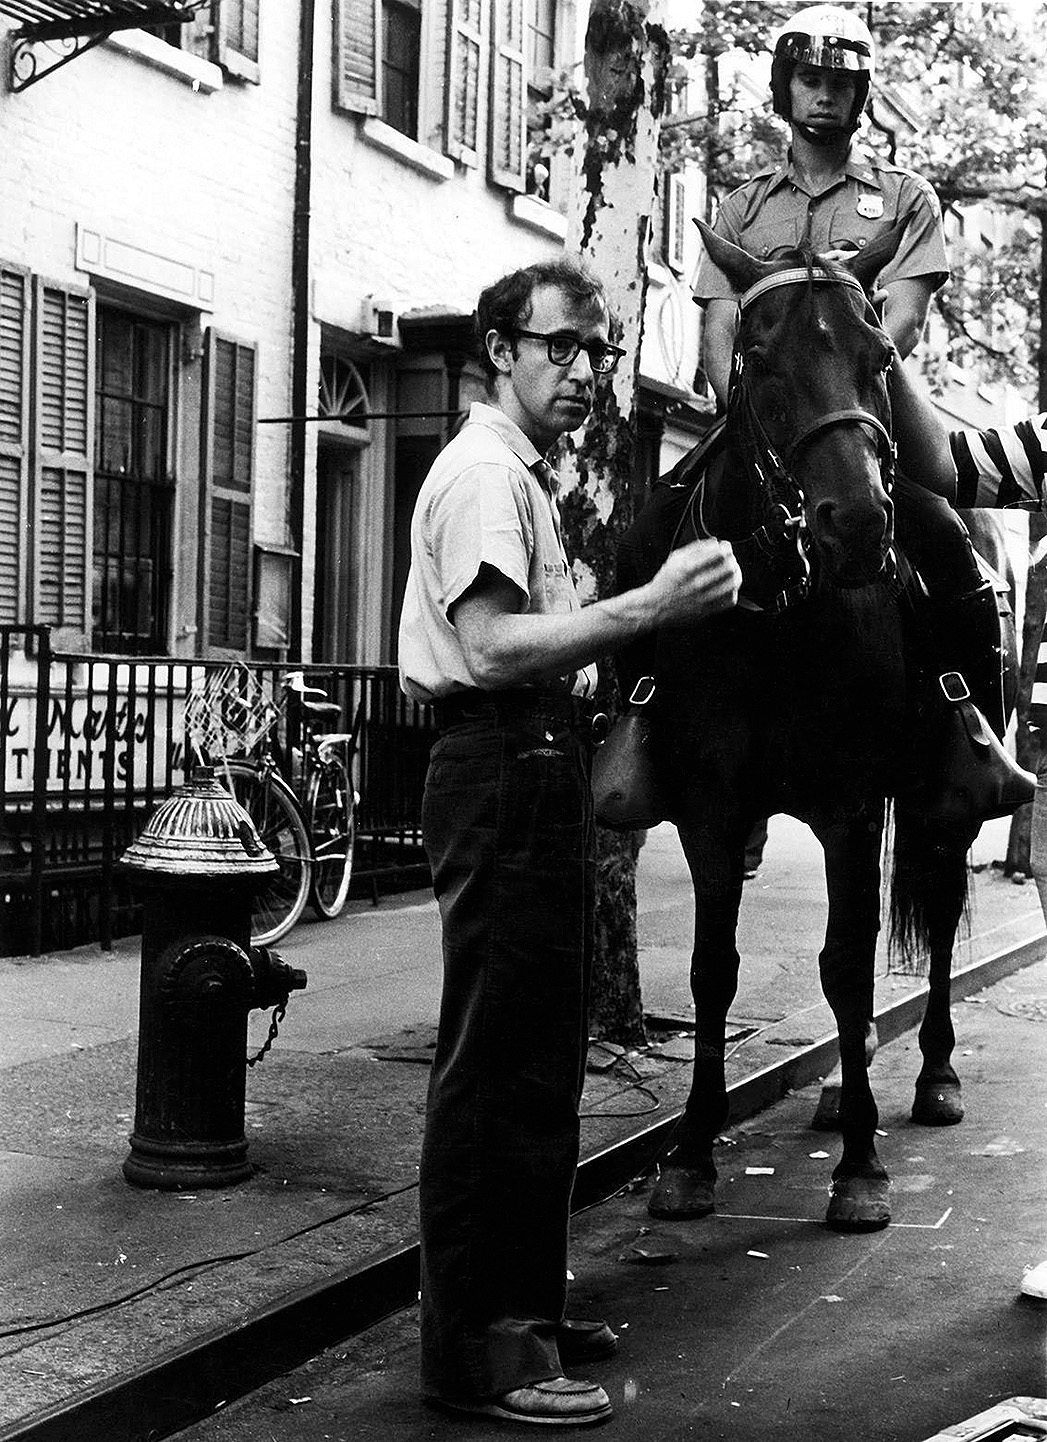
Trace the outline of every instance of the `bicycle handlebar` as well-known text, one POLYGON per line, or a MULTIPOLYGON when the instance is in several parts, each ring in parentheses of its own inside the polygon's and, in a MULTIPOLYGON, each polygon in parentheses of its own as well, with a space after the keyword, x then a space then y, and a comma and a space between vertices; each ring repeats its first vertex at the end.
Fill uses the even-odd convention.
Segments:
POLYGON ((320 688, 306 686, 303 671, 297 670, 286 673, 281 683, 282 689, 293 692, 300 697, 313 696, 327 699, 328 693, 320 688))

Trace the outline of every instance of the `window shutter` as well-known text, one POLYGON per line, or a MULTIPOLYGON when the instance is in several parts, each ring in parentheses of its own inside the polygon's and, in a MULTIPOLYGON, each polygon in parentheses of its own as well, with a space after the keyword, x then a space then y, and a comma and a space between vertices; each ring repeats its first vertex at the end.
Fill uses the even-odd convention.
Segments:
POLYGON ((28 470, 31 288, 28 274, 17 267, 0 264, 0 624, 14 624, 23 620, 25 612, 28 518, 28 470))
POLYGON ((379 75, 378 38, 380 34, 380 0, 336 0, 334 13, 335 49, 333 72, 334 91, 333 102, 335 108, 351 112, 372 115, 379 113, 379 75))
POLYGON ((678 173, 671 173, 666 177, 667 189, 665 211, 665 237, 664 252, 666 261, 670 268, 679 273, 685 269, 685 246, 687 193, 684 177, 678 173))
POLYGON ((485 0, 451 0, 448 22, 448 72, 445 128, 447 153, 454 158, 473 165, 477 164, 479 141, 479 107, 485 0))
POLYGON ((259 0, 216 0, 213 22, 217 41, 216 61, 228 72, 242 79, 258 83, 260 77, 259 66, 259 0))
POLYGON ((526 111, 527 93, 524 50, 525 30, 524 0, 496 0, 492 38, 489 167, 490 178, 493 183, 523 193, 526 186, 526 111))
POLYGON ((212 329, 207 336, 205 395, 206 399, 201 509, 202 563, 202 608, 201 631, 209 650, 243 652, 247 651, 250 593, 251 516, 254 462, 256 348, 223 337, 212 329))
POLYGON ((216 57, 216 48, 215 37, 217 22, 217 7, 221 0, 212 0, 212 4, 206 4, 181 26, 181 48, 207 61, 214 61, 216 57))
POLYGON ((95 310, 93 293, 74 287, 65 287, 34 277, 34 372, 32 474, 32 553, 30 557, 31 621, 56 627, 55 642, 58 646, 86 648, 90 625, 89 548, 88 526, 92 515, 95 310))

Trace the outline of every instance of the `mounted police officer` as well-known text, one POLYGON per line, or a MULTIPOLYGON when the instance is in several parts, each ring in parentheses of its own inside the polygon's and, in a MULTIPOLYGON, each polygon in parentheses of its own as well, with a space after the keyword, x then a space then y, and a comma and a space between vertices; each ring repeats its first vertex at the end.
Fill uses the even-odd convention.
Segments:
MULTIPOLYGON (((932 187, 919 176, 865 152, 853 142, 869 96, 875 61, 872 35, 855 11, 821 4, 801 11, 781 29, 774 46, 771 86, 774 110, 789 123, 791 143, 784 163, 760 173, 723 199, 714 227, 717 234, 761 259, 772 259, 807 239, 817 253, 842 262, 890 229, 899 233, 898 248, 879 274, 875 298, 898 356, 891 374, 891 395, 900 471, 895 498, 899 538, 917 566, 931 597, 933 641, 939 671, 958 670, 998 733, 1003 725, 998 609, 994 589, 978 567, 966 528, 944 498, 955 495, 955 476, 946 431, 928 401, 917 392, 901 363, 922 335, 931 298, 950 276, 940 209, 932 187)), ((706 252, 694 286, 695 300, 705 308, 704 365, 720 404, 726 404, 738 313, 737 298, 729 281, 706 252)))

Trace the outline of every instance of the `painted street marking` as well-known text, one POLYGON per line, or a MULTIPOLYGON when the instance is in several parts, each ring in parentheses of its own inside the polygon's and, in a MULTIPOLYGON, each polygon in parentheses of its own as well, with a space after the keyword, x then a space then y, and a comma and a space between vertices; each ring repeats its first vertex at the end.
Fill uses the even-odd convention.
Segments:
MULTIPOLYGON (((739 1220, 823 1226, 824 1217, 793 1217, 753 1214, 741 1214, 717 1212, 712 1215, 718 1220, 739 1220)), ((950 1206, 935 1223, 926 1223, 890 1222, 887 1229, 938 1230, 942 1228, 954 1209, 950 1206)))

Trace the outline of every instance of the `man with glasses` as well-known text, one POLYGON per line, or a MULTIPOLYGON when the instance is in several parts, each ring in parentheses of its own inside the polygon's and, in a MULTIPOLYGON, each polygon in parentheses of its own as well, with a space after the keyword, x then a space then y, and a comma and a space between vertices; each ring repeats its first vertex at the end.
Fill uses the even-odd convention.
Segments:
POLYGON ((444 983, 420 1169, 422 1373, 428 1396, 455 1409, 529 1423, 579 1425, 602 1421, 611 1411, 604 1389, 562 1374, 614 1352, 617 1339, 605 1323, 566 1320, 567 1231, 579 1136, 578 1105, 584 1073, 594 885, 593 825, 589 778, 593 662, 639 633, 667 623, 696 621, 734 605, 740 575, 729 546, 705 540, 677 550, 647 585, 580 608, 560 532, 556 477, 546 457, 560 436, 581 426, 591 410, 597 379, 613 371, 624 352, 610 343, 608 306, 599 282, 571 262, 555 261, 519 270, 483 291, 477 309, 477 335, 491 403, 473 405, 465 424, 436 460, 421 489, 412 524, 412 556, 398 641, 401 682, 409 697, 434 704, 440 735, 432 751, 423 804, 423 834, 443 923, 444 983))

